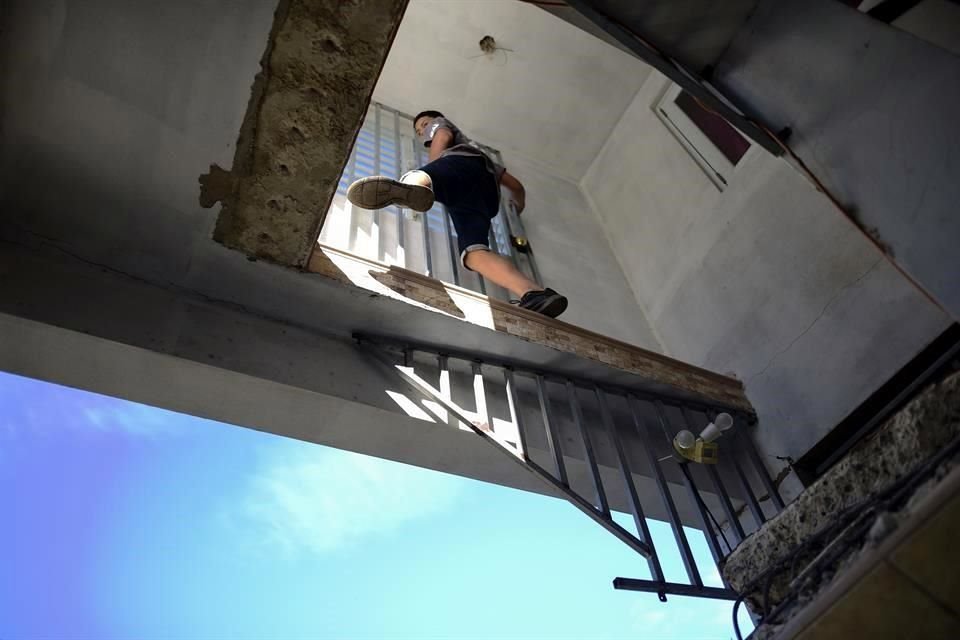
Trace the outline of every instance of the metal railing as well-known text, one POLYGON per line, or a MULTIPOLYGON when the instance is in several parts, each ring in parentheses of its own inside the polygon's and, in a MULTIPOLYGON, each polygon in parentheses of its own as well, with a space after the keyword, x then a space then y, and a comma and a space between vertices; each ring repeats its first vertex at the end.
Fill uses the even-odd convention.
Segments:
MULTIPOLYGON (((428 153, 414 136, 412 117, 377 103, 372 103, 341 178, 320 237, 321 243, 367 258, 406 268, 434 278, 502 299, 509 298, 506 291, 461 266, 457 248, 457 234, 443 206, 438 203, 430 211, 417 215, 406 215, 399 207, 393 206, 374 211, 355 208, 346 198, 347 189, 354 180, 371 175, 384 175, 395 178, 428 162, 428 153)), ((491 223, 490 248, 509 259, 523 272, 537 282, 542 282, 529 243, 519 248, 513 239, 526 237, 522 223, 506 197, 502 197, 500 212, 491 223)), ((498 163, 504 163, 498 150, 480 145, 498 163)))
POLYGON ((703 533, 715 564, 720 562, 749 534, 782 509, 784 504, 745 430, 755 417, 711 403, 596 382, 531 367, 423 345, 359 335, 355 338, 363 349, 392 370, 424 400, 423 404, 440 422, 471 429, 562 495, 572 504, 647 560, 650 579, 615 578, 614 588, 656 593, 663 602, 669 594, 735 600, 738 594, 728 588, 705 585, 683 525, 692 521, 703 533), (720 439, 720 458, 716 465, 690 463, 676 455, 671 442, 680 429, 701 430, 721 411, 733 414, 736 427, 720 439), (688 579, 687 583, 667 581, 646 521, 655 512, 668 522, 688 579), (634 531, 615 522, 612 512, 611 495, 633 515, 634 531), (472 412, 453 396, 451 379, 455 374, 462 380, 457 389, 473 388, 472 412), (638 489, 637 478, 647 478, 645 493, 638 489), (498 411, 505 419, 492 417, 498 411))

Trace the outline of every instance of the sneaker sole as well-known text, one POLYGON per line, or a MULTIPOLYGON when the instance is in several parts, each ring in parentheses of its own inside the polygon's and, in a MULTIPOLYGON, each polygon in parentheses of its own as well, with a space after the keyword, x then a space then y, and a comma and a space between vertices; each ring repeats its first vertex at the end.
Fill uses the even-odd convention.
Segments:
POLYGON ((435 198, 432 190, 423 186, 402 183, 396 180, 379 176, 374 176, 355 181, 348 189, 347 196, 351 203, 361 208, 373 210, 382 208, 392 205, 399 205, 416 211, 425 212, 432 208, 435 198))
POLYGON ((558 294, 550 297, 541 304, 536 307, 528 307, 525 309, 547 316, 551 318, 555 318, 563 313, 568 308, 568 302, 567 298, 558 294))

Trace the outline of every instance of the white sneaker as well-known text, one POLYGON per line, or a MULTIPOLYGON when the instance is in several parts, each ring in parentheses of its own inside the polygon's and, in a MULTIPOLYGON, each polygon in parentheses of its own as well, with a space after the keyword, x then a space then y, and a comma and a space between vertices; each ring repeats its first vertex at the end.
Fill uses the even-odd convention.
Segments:
POLYGON ((433 191, 428 187, 400 182, 400 181, 382 176, 373 176, 357 180, 348 189, 347 196, 351 203, 361 208, 370 210, 379 209, 392 205, 397 205, 417 211, 424 212, 432 208, 435 200, 433 191))

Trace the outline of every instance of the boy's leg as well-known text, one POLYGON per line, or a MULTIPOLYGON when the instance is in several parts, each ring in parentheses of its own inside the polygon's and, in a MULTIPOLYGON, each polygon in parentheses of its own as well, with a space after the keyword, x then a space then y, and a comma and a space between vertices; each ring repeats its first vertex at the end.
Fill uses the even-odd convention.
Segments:
POLYGON ((484 247, 476 246, 468 247, 463 256, 464 265, 471 270, 505 288, 518 297, 520 307, 552 317, 556 317, 565 311, 568 305, 567 299, 552 289, 544 289, 519 271, 512 262, 484 247))
POLYGON ((464 258, 464 264, 471 270, 476 272, 500 286, 506 289, 519 298, 529 292, 541 290, 540 286, 517 269, 514 264, 502 256, 489 250, 476 249, 467 252, 464 258))

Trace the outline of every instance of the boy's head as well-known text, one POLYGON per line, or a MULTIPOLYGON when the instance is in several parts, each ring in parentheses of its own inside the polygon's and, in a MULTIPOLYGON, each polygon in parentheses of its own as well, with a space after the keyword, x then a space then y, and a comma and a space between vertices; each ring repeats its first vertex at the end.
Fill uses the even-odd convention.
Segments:
POLYGON ((440 118, 444 117, 441 112, 434 110, 424 110, 416 115, 413 120, 414 124, 414 129, 419 136, 423 135, 425 129, 434 118, 440 118))

